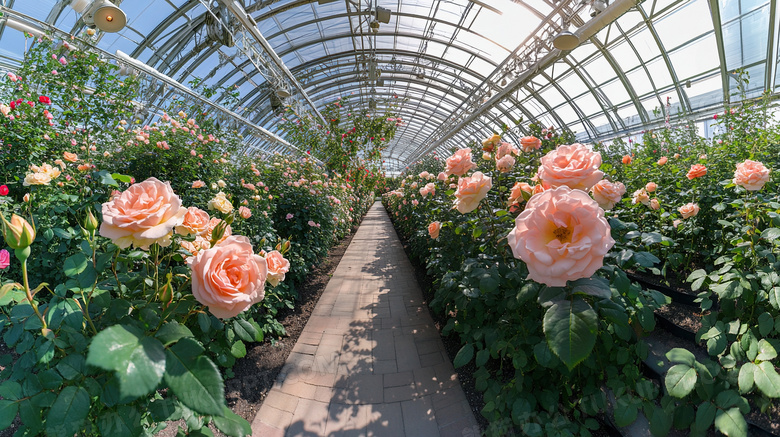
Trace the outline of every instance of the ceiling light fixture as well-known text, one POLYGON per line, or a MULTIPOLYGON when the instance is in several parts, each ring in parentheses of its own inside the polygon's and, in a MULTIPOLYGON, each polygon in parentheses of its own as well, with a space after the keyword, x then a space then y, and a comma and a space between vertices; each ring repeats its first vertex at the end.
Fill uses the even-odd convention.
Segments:
POLYGON ((554 47, 560 50, 572 50, 577 47, 580 43, 579 38, 573 33, 565 29, 553 38, 553 43, 554 47))
POLYGON ((96 27, 102 31, 114 33, 119 31, 125 27, 127 23, 127 18, 125 13, 118 7, 108 0, 76 0, 71 3, 71 7, 79 14, 86 25, 90 27, 96 27))
POLYGON ((391 10, 388 9, 383 7, 377 6, 375 13, 376 19, 378 21, 381 23, 389 23, 391 15, 391 10))
POLYGON ((590 10, 590 17, 594 17, 602 12, 606 9, 608 5, 608 1, 606 0, 593 0, 590 10))

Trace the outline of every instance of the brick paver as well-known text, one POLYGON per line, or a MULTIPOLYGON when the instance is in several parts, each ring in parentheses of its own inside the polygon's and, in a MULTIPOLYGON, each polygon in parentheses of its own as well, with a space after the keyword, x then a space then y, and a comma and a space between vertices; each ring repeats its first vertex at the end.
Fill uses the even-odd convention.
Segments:
POLYGON ((252 423, 253 435, 260 436, 422 436, 426 437, 475 435, 479 428, 427 310, 422 303, 422 293, 415 280, 413 269, 381 204, 375 203, 368 213, 333 275, 272 389, 252 423))

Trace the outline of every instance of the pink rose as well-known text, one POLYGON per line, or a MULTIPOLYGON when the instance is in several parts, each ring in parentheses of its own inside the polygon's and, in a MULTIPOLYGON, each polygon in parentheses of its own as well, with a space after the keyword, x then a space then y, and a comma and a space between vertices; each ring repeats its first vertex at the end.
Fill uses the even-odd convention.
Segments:
POLYGON ((528 193, 529 195, 533 193, 533 189, 528 183, 522 182, 516 182, 512 188, 510 192, 510 196, 509 201, 510 204, 524 200, 523 193, 524 192, 528 193))
POLYGON ((476 168, 476 164, 472 161, 471 148, 465 148, 457 151, 450 157, 446 159, 446 175, 453 175, 462 176, 469 171, 476 168))
POLYGON ((437 177, 438 180, 441 181, 445 181, 447 178, 447 174, 444 172, 440 172, 437 177))
POLYGON ((428 178, 431 176, 429 172, 425 171, 424 171, 417 175, 421 178, 427 179, 428 178))
POLYGON ((477 208, 481 200, 486 197, 487 193, 492 188, 492 182, 491 178, 486 176, 481 172, 477 171, 470 177, 462 177, 458 183, 458 188, 455 194, 456 198, 455 207, 463 214, 470 212, 477 208))
POLYGON ((645 205, 649 205, 650 201, 649 195, 648 195, 647 191, 643 188, 641 188, 633 193, 633 201, 632 199, 633 204, 636 204, 641 203, 645 205))
POLYGON ((1 251, 0 249, 0 270, 2 270, 8 268, 10 264, 10 254, 6 249, 2 249, 1 251))
POLYGON ((572 189, 589 190, 605 175, 599 168, 602 162, 600 153, 594 152, 582 144, 576 143, 571 145, 561 145, 541 158, 542 165, 538 168, 538 176, 543 182, 553 187, 565 185, 572 189))
POLYGON ((119 196, 102 205, 103 222, 99 230, 100 235, 109 238, 120 248, 126 248, 132 245, 136 247, 146 248, 155 243, 165 246, 170 245, 170 237, 175 226, 181 223, 187 210, 181 206, 180 198, 173 192, 169 182, 164 183, 154 178, 150 178, 140 183, 133 184, 119 196))
POLYGON ((668 159, 666 156, 663 156, 657 161, 657 165, 661 166, 667 163, 668 159))
POLYGON ((656 197, 650 200, 650 205, 651 209, 656 210, 660 209, 660 204, 656 197))
POLYGON ((678 208, 678 210, 684 219, 688 219, 688 218, 696 216, 700 210, 700 208, 697 204, 693 203, 688 203, 678 208))
POLYGON ((695 164, 693 165, 692 165, 689 171, 686 175, 686 177, 690 180, 706 175, 707 171, 707 168, 703 165, 699 164, 695 164))
POLYGON ((239 215, 244 219, 248 219, 250 218, 252 214, 250 209, 244 206, 240 206, 238 210, 239 215))
POLYGON ((293 218, 295 216, 291 213, 288 213, 285 218, 287 219, 285 220, 289 220, 293 218))
POLYGON ((584 192, 579 190, 573 190, 565 185, 546 191, 530 199, 525 209, 515 220, 516 224, 507 237, 514 256, 522 260, 527 264, 529 271, 528 279, 550 286, 565 286, 567 281, 590 277, 603 265, 603 258, 615 243, 610 234, 610 228, 599 205, 584 192))
POLYGON ((534 136, 527 136, 522 138, 520 142, 521 148, 523 152, 528 153, 532 152, 533 150, 537 150, 541 148, 542 143, 540 139, 534 136))
POLYGON ((200 180, 193 181, 192 188, 200 188, 205 187, 205 182, 204 182, 200 180))
POLYGON ((268 273, 267 282, 274 286, 285 279, 285 274, 290 270, 290 262, 286 259, 283 256, 279 251, 275 250, 270 252, 266 255, 266 260, 268 268, 268 273))
POLYGON ((196 207, 188 207, 181 224, 175 227, 176 233, 182 235, 204 235, 209 231, 210 221, 211 219, 208 213, 196 207))
POLYGON ((506 155, 496 161, 496 167, 500 172, 505 173, 509 172, 514 166, 516 161, 514 157, 510 155, 506 155))
POLYGON ((605 210, 609 210, 613 208, 615 204, 619 202, 626 191, 626 188, 623 183, 619 182, 613 183, 605 179, 603 179, 596 184, 592 189, 593 199, 605 210))
POLYGON ((735 172, 733 182, 749 191, 756 191, 762 189, 765 184, 770 180, 770 170, 768 169, 760 162, 750 160, 746 160, 738 165, 735 172))
POLYGON ((434 221, 428 225, 428 232, 430 236, 430 238, 434 239, 438 239, 440 230, 441 228, 441 223, 437 221, 434 221))
POLYGON ((208 307, 213 315, 221 319, 233 317, 247 309, 264 298, 265 283, 268 273, 267 261, 261 256, 255 254, 249 239, 244 236, 232 236, 210 249, 200 251, 197 255, 189 259, 188 263, 192 271, 192 292, 197 301, 208 307))
POLYGON ((657 187, 657 185, 653 182, 648 182, 645 187, 645 190, 649 193, 656 191, 657 187))
POLYGON ((517 155, 519 152, 517 148, 511 144, 507 142, 501 142, 496 152, 496 160, 500 159, 508 155, 513 154, 517 155))

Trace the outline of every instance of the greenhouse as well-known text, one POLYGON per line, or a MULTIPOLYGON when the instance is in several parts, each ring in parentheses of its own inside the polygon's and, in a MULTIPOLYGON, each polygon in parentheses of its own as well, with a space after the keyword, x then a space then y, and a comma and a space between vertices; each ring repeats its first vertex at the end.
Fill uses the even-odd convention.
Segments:
POLYGON ((0 0, 0 436, 424 436, 780 436, 780 116, 780 10, 772 0, 0 0))

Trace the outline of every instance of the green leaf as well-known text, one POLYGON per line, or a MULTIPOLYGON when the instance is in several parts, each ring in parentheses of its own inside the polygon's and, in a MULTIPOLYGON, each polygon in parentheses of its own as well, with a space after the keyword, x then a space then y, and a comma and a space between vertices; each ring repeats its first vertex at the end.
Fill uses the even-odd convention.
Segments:
POLYGON ((612 295, 609 282, 605 279, 600 277, 592 277, 588 278, 584 278, 571 282, 573 293, 581 293, 597 297, 603 299, 610 299, 612 295))
POLYGON ((694 271, 690 274, 686 280, 688 282, 692 282, 700 278, 706 277, 707 275, 707 271, 703 269, 699 269, 694 271))
POLYGON ((718 410, 714 421, 716 429, 728 437, 747 437, 747 424, 742 414, 737 407, 726 410, 718 410))
POLYGON ((187 327, 182 325, 175 321, 173 321, 163 325, 157 332, 155 335, 166 347, 182 338, 189 337, 194 337, 193 333, 187 327))
POLYGON ((660 263, 660 259, 654 255, 648 252, 635 252, 633 256, 633 260, 638 264, 644 267, 653 267, 655 264, 660 263))
POLYGON ((183 338, 169 348, 165 350, 166 360, 165 381, 184 405, 202 414, 219 415, 223 413, 224 401, 224 387, 222 379, 216 366, 212 361, 201 354, 205 351, 195 340, 188 338, 183 338))
POLYGON ((716 413, 718 410, 716 406, 710 401, 706 401, 699 405, 697 409, 695 422, 698 429, 708 429, 713 422, 715 418, 716 413))
POLYGON ((456 369, 463 366, 470 362, 474 355, 474 346, 470 343, 466 343, 468 344, 463 345, 456 355, 453 364, 456 369))
POLYGON ((228 436, 235 437, 240 437, 251 436, 252 432, 251 425, 246 420, 234 413, 228 408, 225 406, 223 411, 224 413, 223 417, 217 416, 213 417, 214 423, 218 429, 228 436))
POLYGON ((772 316, 767 312, 763 312, 758 318, 758 325, 759 331, 762 336, 768 336, 774 328, 774 320, 772 316))
POLYGON ((768 361, 763 361, 756 366, 753 375, 755 384, 762 393, 771 398, 775 398, 780 397, 780 376, 776 371, 772 363, 768 361))
POLYGON ((780 228, 768 228, 761 232, 761 238, 770 241, 774 241, 780 238, 780 228))
POLYGON ((147 394, 155 389, 161 380, 166 367, 166 357, 162 345, 159 340, 141 335, 135 328, 122 325, 114 325, 98 333, 90 345, 86 363, 108 370, 114 370, 120 383, 120 393, 122 397, 130 397, 135 398, 147 394))
POLYGON ((743 364, 739 371, 738 380, 739 390, 741 394, 746 394, 750 392, 753 388, 754 384, 754 373, 756 366, 752 362, 748 362, 743 364))
POLYGON ((128 175, 125 175, 117 173, 112 173, 111 175, 113 179, 114 179, 121 182, 128 183, 132 183, 132 177, 128 175))
POLYGON ((236 340, 231 347, 230 352, 233 357, 237 358, 241 358, 245 356, 247 352, 245 344, 240 340, 236 340))
POLYGON ((674 415, 668 414, 659 406, 655 406, 652 410, 652 414, 649 418, 650 429, 652 436, 666 436, 671 428, 674 415))
POLYGON ((780 287, 773 287, 769 292, 769 301, 773 308, 780 310, 780 287))
POLYGON ((19 404, 15 401, 10 400, 6 399, 2 399, 0 402, 0 429, 5 429, 9 427, 17 416, 18 408, 19 404))
POLYGON ((242 340, 246 342, 250 343, 258 341, 262 341, 262 336, 259 332, 248 320, 242 319, 236 319, 233 324, 233 328, 236 334, 242 340))
POLYGON ((209 333, 209 332, 211 328, 211 322, 209 314, 205 313, 198 313, 198 323, 203 333, 209 333))
POLYGON ((765 339, 761 339, 758 343, 758 354, 755 359, 762 361, 769 361, 774 359, 777 357, 777 353, 775 349, 770 342, 765 339))
POLYGON ((635 404, 626 400, 625 398, 619 398, 614 412, 615 424, 619 427, 626 427, 635 421, 638 414, 638 410, 635 404))
POLYGON ((576 297, 572 300, 557 301, 546 311, 543 322, 543 328, 549 347, 564 363, 571 370, 580 362, 589 356, 595 344, 598 325, 597 314, 590 305, 579 297, 576 297))
POLYGON ((100 415, 98 419, 98 426, 102 436, 123 437, 134 437, 140 435, 142 430, 140 422, 141 416, 136 407, 122 406, 116 411, 107 411, 100 415))
POLYGON ((487 349, 483 349, 476 353, 476 360, 475 362, 477 367, 481 367, 482 366, 486 363, 490 356, 490 351, 487 349))
POLYGON ((710 285, 710 289, 718 295, 721 300, 733 300, 739 298, 741 295, 743 290, 738 281, 731 281, 721 284, 716 284, 710 285))
POLYGON ((76 277, 87 268, 88 258, 84 254, 79 252, 67 258, 66 259, 63 266, 64 270, 63 271, 67 277, 76 277))
POLYGON ((677 364, 685 364, 689 367, 694 367, 696 362, 695 357, 689 350, 681 348, 673 348, 666 353, 666 358, 671 362, 677 364))
POLYGON ((67 386, 59 394, 48 412, 46 422, 46 434, 51 437, 72 437, 80 431, 88 414, 90 405, 90 396, 83 387, 67 386))
POLYGON ((678 398, 682 398, 689 394, 694 389, 697 378, 697 375, 695 369, 684 364, 678 364, 671 367, 665 377, 665 385, 670 395, 678 398))
POLYGON ((93 179, 104 185, 112 186, 117 188, 119 185, 115 179, 113 178, 111 174, 104 170, 102 170, 97 172, 93 172, 93 179))

